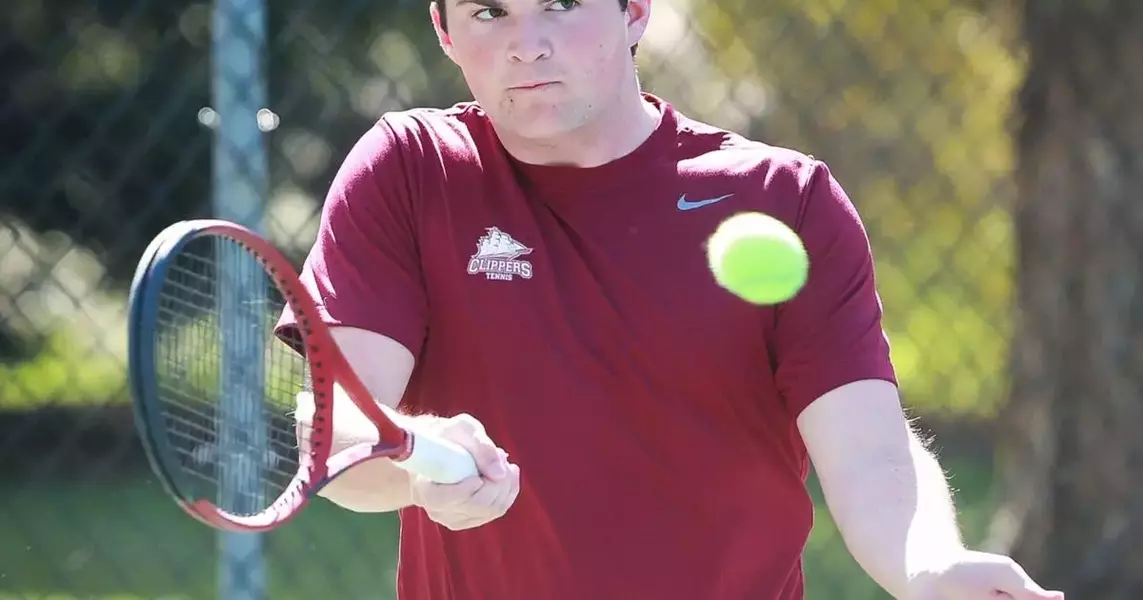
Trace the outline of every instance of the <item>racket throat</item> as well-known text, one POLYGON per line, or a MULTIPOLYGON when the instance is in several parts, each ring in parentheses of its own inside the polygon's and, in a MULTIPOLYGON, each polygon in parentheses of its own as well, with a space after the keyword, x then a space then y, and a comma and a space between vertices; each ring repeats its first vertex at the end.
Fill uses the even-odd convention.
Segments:
POLYGON ((391 460, 395 463, 403 463, 409 460, 414 455, 416 441, 416 437, 408 432, 402 432, 402 438, 400 442, 396 447, 395 450, 390 452, 391 460))

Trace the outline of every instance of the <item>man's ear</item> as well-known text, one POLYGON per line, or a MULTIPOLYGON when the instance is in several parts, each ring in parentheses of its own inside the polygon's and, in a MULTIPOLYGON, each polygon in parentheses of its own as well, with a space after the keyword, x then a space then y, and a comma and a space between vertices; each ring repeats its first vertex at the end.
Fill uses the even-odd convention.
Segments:
POLYGON ((631 46, 637 45, 642 39, 649 23, 652 0, 629 0, 627 4, 626 15, 627 23, 628 41, 631 46))
POLYGON ((455 63, 453 56, 453 47, 450 35, 447 30, 439 4, 439 0, 434 0, 429 6, 430 16, 439 44, 446 55, 455 63))

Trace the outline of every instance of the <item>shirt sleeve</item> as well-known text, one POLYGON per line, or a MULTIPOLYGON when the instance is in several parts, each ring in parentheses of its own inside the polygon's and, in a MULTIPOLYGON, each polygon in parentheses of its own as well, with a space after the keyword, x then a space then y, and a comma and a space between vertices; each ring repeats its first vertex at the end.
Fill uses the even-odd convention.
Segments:
POLYGON ((794 226, 801 237, 809 255, 810 267, 807 283, 799 294, 776 309, 774 335, 777 385, 789 410, 795 417, 820 396, 842 385, 865 379, 879 379, 897 383, 890 357, 889 343, 882 327, 882 306, 876 287, 872 252, 864 225, 847 195, 823 162, 812 161, 794 226))
MULTIPOLYGON (((348 326, 372 331, 394 339, 417 356, 427 332, 427 304, 417 242, 414 210, 404 157, 393 130, 383 119, 358 140, 336 174, 323 206, 317 237, 300 273, 300 281, 317 305, 322 321, 330 326, 348 326)), ((297 336, 293 313, 287 308, 276 327, 276 335, 291 345, 297 336)))

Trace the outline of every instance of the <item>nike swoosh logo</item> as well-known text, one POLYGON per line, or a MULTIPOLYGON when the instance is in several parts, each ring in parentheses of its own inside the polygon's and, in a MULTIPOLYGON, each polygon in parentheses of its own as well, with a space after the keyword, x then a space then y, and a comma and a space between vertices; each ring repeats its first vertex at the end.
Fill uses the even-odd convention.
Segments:
POLYGON ((687 211, 692 210, 716 203, 733 196, 733 194, 729 194, 719 197, 696 201, 688 201, 684 193, 679 199, 677 203, 678 210, 683 211, 687 211))

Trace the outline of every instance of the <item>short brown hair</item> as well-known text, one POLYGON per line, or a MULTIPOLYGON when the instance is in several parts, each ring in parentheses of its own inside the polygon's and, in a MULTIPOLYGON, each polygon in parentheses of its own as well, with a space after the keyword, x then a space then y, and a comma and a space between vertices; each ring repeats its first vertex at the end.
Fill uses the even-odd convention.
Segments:
MULTIPOLYGON (((440 12, 441 26, 447 33, 447 19, 445 9, 446 0, 431 0, 431 3, 437 3, 440 12)), ((628 4, 628 0, 618 0, 621 10, 626 11, 628 4)), ((638 44, 636 44, 631 47, 631 53, 633 57, 636 55, 638 44)))

